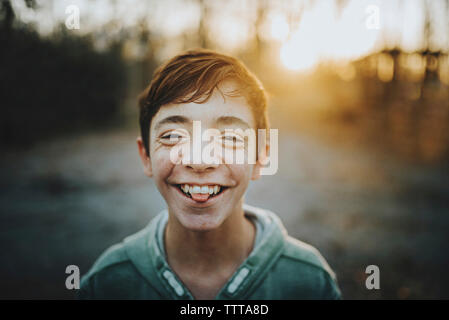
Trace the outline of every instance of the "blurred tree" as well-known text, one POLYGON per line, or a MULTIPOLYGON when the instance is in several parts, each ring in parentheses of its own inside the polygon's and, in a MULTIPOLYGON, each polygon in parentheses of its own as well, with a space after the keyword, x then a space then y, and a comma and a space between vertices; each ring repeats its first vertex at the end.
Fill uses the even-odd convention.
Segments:
MULTIPOLYGON (((13 23, 14 12, 9 1, 2 1, 2 23, 0 23, 0 42, 2 46, 0 53, 0 102, 2 113, 0 120, 0 145, 25 146, 46 137, 79 129, 103 125, 116 116, 125 91, 126 75, 121 54, 121 47, 113 45, 101 52, 95 51, 91 35, 77 36, 70 32, 62 25, 50 36, 43 38, 29 26, 19 22, 13 23)), ((34 5, 32 1, 27 1, 27 5, 34 5)))
POLYGON ((201 15, 199 25, 198 35, 199 37, 199 46, 203 48, 210 48, 209 38, 208 31, 208 27, 207 25, 209 17, 209 9, 205 1, 203 0, 197 0, 199 7, 200 5, 201 11, 201 15))
POLYGON ((154 52, 155 50, 155 46, 151 32, 151 31, 148 27, 147 21, 143 19, 139 25, 138 40, 139 44, 139 48, 141 48, 142 52, 140 60, 140 66, 142 74, 141 77, 141 87, 138 89, 140 90, 148 85, 151 79, 153 71, 156 68, 154 52))
POLYGON ((268 4, 266 0, 262 0, 257 2, 258 3, 257 10, 257 14, 255 24, 255 28, 254 37, 255 45, 254 52, 255 58, 257 62, 257 66, 260 67, 262 64, 261 58, 263 55, 264 48, 264 44, 261 37, 261 32, 262 25, 266 17, 268 9, 268 4))
POLYGON ((336 0, 337 14, 337 16, 341 16, 341 12, 342 13, 344 9, 347 5, 349 1, 350 0, 336 0))
MULTIPOLYGON (((15 19, 15 14, 12 6, 10 0, 0 0, 0 20, 5 24, 3 25, 7 28, 11 28, 12 25, 15 19)), ((34 0, 24 0, 25 4, 28 8, 36 9, 37 5, 36 1, 34 0)))
POLYGON ((15 18, 14 10, 13 9, 11 4, 9 0, 1 0, 0 5, 0 19, 2 23, 5 30, 10 30, 10 29, 15 18))

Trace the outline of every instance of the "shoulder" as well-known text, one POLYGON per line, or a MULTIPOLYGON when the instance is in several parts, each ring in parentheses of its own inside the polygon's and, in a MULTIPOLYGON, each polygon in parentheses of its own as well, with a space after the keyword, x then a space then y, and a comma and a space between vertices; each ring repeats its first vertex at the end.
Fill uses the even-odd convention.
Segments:
POLYGON ((306 266, 306 265, 313 269, 321 270, 326 273, 333 278, 336 276, 330 267, 327 262, 318 250, 313 246, 290 236, 286 236, 285 246, 282 255, 283 258, 288 260, 292 263, 306 266))
POLYGON ((275 267, 275 272, 278 276, 286 289, 285 293, 295 299, 341 299, 341 293, 337 283, 336 275, 335 274, 319 251, 311 245, 299 240, 286 235, 284 248, 275 267))
POLYGON ((88 281, 91 278, 98 274, 110 269, 119 268, 123 265, 126 265, 130 260, 127 255, 124 247, 122 243, 118 243, 111 246, 102 253, 97 259, 87 274, 83 277, 82 282, 88 281))
POLYGON ((154 227, 157 222, 156 218, 152 219, 146 227, 139 231, 125 238, 119 243, 112 245, 101 254, 96 260, 88 272, 82 277, 79 291, 77 297, 81 299, 138 299, 142 297, 151 299, 159 297, 154 285, 154 279, 147 276, 151 273, 152 261, 147 243, 153 235, 154 227), (148 269, 142 270, 142 264, 148 269))
POLYGON ((82 277, 80 287, 77 294, 78 299, 159 299, 161 295, 161 288, 159 284, 157 275, 154 269, 155 259, 159 258, 160 254, 149 249, 155 247, 155 233, 160 219, 164 217, 164 211, 160 214, 151 219, 147 226, 135 233, 125 238, 119 243, 112 245, 100 255, 87 273, 82 277))
POLYGON ((128 257, 125 249, 123 243, 118 243, 105 250, 95 262, 89 271, 81 278, 80 290, 78 294, 78 298, 83 299, 93 299, 98 298, 113 297, 121 292, 127 291, 126 288, 132 286, 135 281, 139 280, 139 274, 128 257))
MULTIPOLYGON (((280 299, 340 299, 341 295, 335 274, 319 251, 311 245, 289 236, 279 217, 273 211, 255 207, 245 204, 245 211, 257 216, 260 220, 267 228, 267 230, 274 230, 274 232, 268 235, 270 244, 278 242, 282 245, 270 253, 277 258, 273 264, 272 264, 256 297, 277 297, 280 299)), ((270 251, 268 247, 268 250, 264 250, 263 255, 268 255, 270 251)))
POLYGON ((161 212, 162 213, 151 219, 147 226, 135 233, 125 238, 119 243, 113 245, 106 250, 101 254, 87 273, 82 277, 80 287, 77 296, 80 299, 159 299, 163 293, 163 288, 158 281, 158 275, 155 269, 158 261, 162 258, 160 252, 155 249, 157 246, 155 241, 156 231, 159 221, 163 218, 165 213, 161 212))

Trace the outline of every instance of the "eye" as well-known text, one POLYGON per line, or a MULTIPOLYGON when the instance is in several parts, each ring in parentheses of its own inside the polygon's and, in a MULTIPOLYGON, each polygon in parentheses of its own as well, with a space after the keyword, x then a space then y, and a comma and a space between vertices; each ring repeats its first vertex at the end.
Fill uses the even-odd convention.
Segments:
POLYGON ((232 134, 227 134, 222 136, 223 143, 225 146, 236 147, 242 147, 244 144, 244 139, 238 135, 232 134))
POLYGON ((160 138, 162 139, 173 140, 180 139, 183 137, 179 134, 175 133, 170 133, 165 135, 164 135, 160 138))
POLYGON ((230 141, 234 143, 237 142, 237 138, 234 136, 225 136, 224 139, 228 141, 230 141))
POLYGON ((167 145, 174 145, 181 142, 185 141, 189 138, 187 136, 181 133, 176 131, 172 131, 164 134, 159 138, 160 142, 167 145))

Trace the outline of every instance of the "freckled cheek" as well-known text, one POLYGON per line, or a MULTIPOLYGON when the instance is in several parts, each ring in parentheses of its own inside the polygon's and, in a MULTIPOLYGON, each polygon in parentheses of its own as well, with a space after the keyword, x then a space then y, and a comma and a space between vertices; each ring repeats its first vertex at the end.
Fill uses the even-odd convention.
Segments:
POLYGON ((158 150, 158 151, 153 153, 152 156, 152 162, 153 174, 156 181, 156 183, 160 184, 164 183, 172 171, 174 165, 170 160, 169 150, 158 150))
POLYGON ((251 175, 253 169, 253 165, 245 164, 235 164, 233 165, 229 165, 231 172, 232 179, 238 183, 239 187, 246 189, 247 184, 248 185, 251 175))

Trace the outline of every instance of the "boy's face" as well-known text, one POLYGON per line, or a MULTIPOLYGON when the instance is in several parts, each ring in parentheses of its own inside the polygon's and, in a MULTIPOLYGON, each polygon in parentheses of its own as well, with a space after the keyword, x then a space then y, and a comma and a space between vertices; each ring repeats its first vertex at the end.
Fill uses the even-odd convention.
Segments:
MULTIPOLYGON (((223 151, 235 142, 243 140, 233 134, 225 134, 225 129, 242 129, 255 128, 255 120, 250 107, 244 97, 223 97, 216 89, 209 100, 203 103, 170 104, 162 107, 152 119, 150 131, 149 157, 147 157, 141 138, 138 138, 139 151, 144 167, 144 172, 155 180, 158 189, 166 201, 171 215, 175 217, 181 225, 190 230, 201 231, 213 230, 218 227, 231 215, 240 213, 244 194, 251 179, 259 179, 260 163, 249 164, 246 156, 243 164, 227 163, 221 158, 214 158, 218 162, 212 163, 201 160, 199 164, 193 163, 193 154, 191 153, 189 164, 173 162, 170 154, 174 147, 184 143, 193 144, 193 121, 201 121, 201 133, 208 129, 217 129, 223 142, 223 151), (207 194, 204 188, 199 192, 199 187, 209 186, 207 194), (186 138, 188 132, 190 136, 190 143, 186 138), (190 190, 186 193, 186 184, 190 190), (219 188, 218 194, 213 193, 219 188)), ((225 82, 220 87, 221 91, 225 93, 234 90, 234 82, 225 82)), ((202 141, 202 150, 214 139, 207 142, 202 141)))

